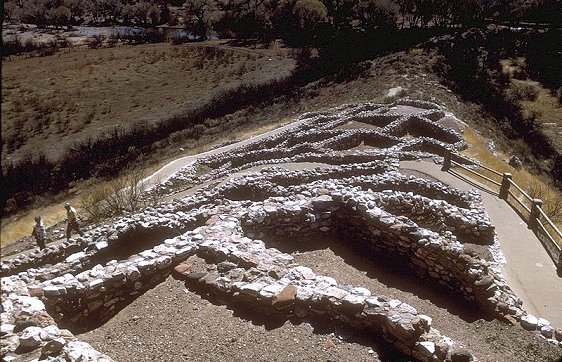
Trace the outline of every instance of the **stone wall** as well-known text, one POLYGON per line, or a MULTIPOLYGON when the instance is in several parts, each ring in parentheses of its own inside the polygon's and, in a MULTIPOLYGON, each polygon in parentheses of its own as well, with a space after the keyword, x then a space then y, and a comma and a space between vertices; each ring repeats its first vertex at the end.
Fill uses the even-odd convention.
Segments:
POLYGON ((25 355, 50 356, 58 360, 76 361, 89 358, 110 359, 76 339, 66 328, 76 332, 93 328, 109 319, 134 299, 170 275, 217 295, 249 305, 265 313, 289 316, 338 319, 353 327, 373 330, 401 351, 421 361, 448 361, 471 354, 433 328, 431 317, 398 300, 375 295, 361 286, 343 286, 329 276, 317 275, 308 267, 294 263, 292 256, 272 247, 293 237, 306 243, 314 234, 337 235, 346 246, 381 251, 416 271, 422 278, 434 281, 435 286, 457 294, 495 316, 538 332, 551 343, 562 345, 562 330, 555 330, 546 320, 529 315, 497 269, 497 260, 484 260, 468 252, 465 247, 468 243, 496 247, 494 228, 482 207, 480 196, 476 191, 463 192, 438 182, 400 174, 399 160, 431 157, 438 162, 445 151, 464 148, 462 136, 433 122, 445 114, 435 103, 403 100, 387 106, 367 104, 342 106, 327 113, 306 114, 296 130, 287 131, 229 152, 201 158, 152 191, 165 195, 182 188, 214 181, 189 196, 111 220, 94 227, 81 237, 7 260, 2 260, 2 339, 2 358, 9 360, 25 355), (275 165, 289 162, 316 162, 320 167, 290 171, 275 165), (198 256, 211 265, 206 272, 190 271, 189 259, 198 256), (335 129, 351 121, 363 122, 380 127, 372 130, 335 129), (412 114, 404 114, 398 105, 421 108, 412 114), (262 169, 232 177, 227 176, 257 166, 262 169), (380 148, 364 150, 352 149, 361 144, 380 148), (406 133, 415 134, 417 138, 410 140, 398 138, 406 133))

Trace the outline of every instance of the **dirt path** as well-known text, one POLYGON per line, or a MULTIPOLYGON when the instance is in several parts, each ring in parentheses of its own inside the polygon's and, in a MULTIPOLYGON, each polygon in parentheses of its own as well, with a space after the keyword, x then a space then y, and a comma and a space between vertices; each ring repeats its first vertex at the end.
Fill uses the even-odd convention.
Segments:
MULTIPOLYGON (((526 224, 513 210, 509 205, 494 194, 480 190, 485 208, 496 230, 502 251, 506 259, 506 263, 502 271, 512 289, 524 302, 523 306, 531 314, 549 320, 554 327, 562 327, 562 279, 557 274, 556 268, 548 254, 533 232, 528 229, 526 224)), ((442 172, 439 165, 428 162, 405 161, 401 163, 401 168, 425 173, 445 183, 463 190, 467 190, 475 187, 450 173, 442 172)))

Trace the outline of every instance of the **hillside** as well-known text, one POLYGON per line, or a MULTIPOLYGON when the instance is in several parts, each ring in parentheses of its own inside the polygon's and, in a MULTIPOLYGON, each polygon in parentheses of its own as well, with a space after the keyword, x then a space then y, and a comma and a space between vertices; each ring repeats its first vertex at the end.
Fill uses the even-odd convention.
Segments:
MULTIPOLYGON (((456 128, 464 125, 435 102, 402 99, 390 104, 350 103, 330 110, 305 113, 284 129, 268 133, 263 137, 199 155, 195 162, 186 162, 167 182, 156 185, 148 192, 173 195, 187 188, 191 192, 180 198, 96 224, 82 237, 2 261, 2 299, 13 306, 6 318, 7 357, 35 358, 41 355, 74 361, 85 355, 102 360, 139 360, 191 358, 195 360, 245 358, 288 360, 316 360, 321 356, 341 360, 378 360, 413 359, 423 361, 512 361, 557 361, 561 355, 562 334, 544 318, 537 319, 527 311, 503 274, 503 258, 494 227, 482 204, 483 198, 475 189, 460 190, 406 165, 413 160, 432 168, 446 150, 460 151, 468 146, 456 128), (29 327, 15 328, 24 318, 29 327), (26 303, 36 308, 29 315, 26 303), (274 343, 265 353, 262 346, 274 343)), ((520 228, 519 218, 513 211, 511 217, 520 228)))
MULTIPOLYGON (((64 98, 86 99, 88 106, 54 111, 45 123, 12 157, 27 147, 65 157, 67 146, 129 117, 132 125, 142 116, 156 121, 141 134, 151 136, 151 129, 173 125, 173 132, 160 132, 157 138, 138 138, 139 149, 105 160, 120 175, 147 176, 164 169, 146 181, 146 203, 122 210, 110 210, 106 218, 91 214, 92 207, 106 202, 99 191, 116 184, 108 174, 71 182, 72 190, 36 199, 31 210, 2 219, 2 300, 13 307, 3 318, 2 358, 24 360, 47 356, 74 361, 85 355, 100 360, 276 360, 410 360, 469 361, 472 356, 481 361, 561 361, 562 332, 556 318, 556 298, 545 298, 545 315, 518 293, 519 284, 508 274, 498 230, 483 201, 497 198, 441 180, 439 168, 446 152, 462 152, 504 172, 511 172, 524 187, 531 183, 556 195, 547 175, 527 172, 547 169, 525 140, 498 133, 498 120, 484 105, 469 101, 444 78, 446 61, 437 49, 422 45, 380 56, 313 77, 316 58, 292 60, 291 51, 277 43, 271 48, 239 47, 220 42, 175 46, 164 44, 98 49, 76 49, 46 57, 5 60, 13 82, 24 76, 38 88, 8 88, 10 108, 21 95, 32 94, 40 105, 52 98, 43 73, 64 98), (86 235, 64 243, 63 202, 70 200, 80 211, 86 235), (48 221, 51 242, 45 251, 37 251, 27 234, 39 209, 48 221), (52 129, 53 119, 86 113, 89 107, 96 107, 96 119, 78 124, 67 134, 52 129), (524 153, 522 170, 507 165, 511 155, 524 153), (97 82, 91 99, 79 94, 81 85, 97 82), (118 82, 128 88, 124 94, 109 86, 118 82), (110 111, 97 113, 101 102, 111 103, 110 111), (29 74, 20 74, 26 61, 30 63, 29 74), (71 68, 81 64, 92 73, 71 68), (101 64, 115 64, 116 72, 101 64), (41 144, 58 145, 43 150, 41 144)), ((9 111, 11 125, 43 114, 42 107, 22 107, 21 113, 9 111)), ((509 207, 512 233, 522 235, 529 230, 509 207)), ((549 257, 539 272, 556 274, 549 257)), ((113 155, 110 149, 98 152, 102 155, 113 155)))
POLYGON ((256 49, 235 48, 209 42, 201 45, 194 44, 176 45, 165 43, 136 46, 127 45, 110 48, 94 49, 71 48, 51 56, 26 58, 14 57, 3 60, 2 75, 2 162, 17 162, 29 154, 44 151, 49 160, 58 160, 72 145, 110 135, 117 130, 128 130, 144 123, 154 127, 172 116, 185 113, 207 103, 222 92, 238 87, 242 84, 259 84, 288 76, 295 64, 285 50, 280 48, 256 49))
MULTIPOLYGON (((132 154, 125 146, 123 160, 139 158, 136 164, 151 170, 162 162, 238 139, 283 123, 298 114, 311 109, 321 109, 336 106, 342 102, 365 101, 383 102, 392 100, 393 96, 388 97, 388 90, 396 88, 399 95, 435 101, 444 105, 471 126, 490 140, 481 142, 479 154, 482 158, 486 141, 496 144, 488 157, 489 166, 499 167, 513 155, 520 157, 528 168, 537 170, 547 164, 533 156, 533 149, 522 140, 496 131, 499 122, 483 107, 465 100, 443 85, 443 77, 435 72, 443 61, 435 50, 414 47, 407 51, 396 52, 353 66, 346 71, 326 77, 295 89, 288 89, 281 95, 268 99, 259 98, 252 104, 252 91, 238 94, 236 90, 230 96, 250 106, 237 106, 229 114, 212 119, 200 121, 198 125, 174 133, 154 143, 134 147, 132 154), (249 97, 248 103, 242 97, 249 97)), ((160 54, 160 67, 179 72, 175 82, 170 82, 165 71, 150 76, 159 78, 148 81, 145 73, 133 72, 131 81, 122 85, 128 87, 145 82, 151 92, 173 92, 174 97, 146 97, 141 106, 146 116, 157 117, 160 109, 179 111, 183 105, 199 98, 199 106, 210 107, 203 101, 211 96, 200 93, 200 87, 192 87, 184 93, 174 93, 177 82, 200 82, 207 71, 184 70, 195 78, 180 78, 181 72, 172 65, 182 59, 162 55, 167 48, 175 54, 187 54, 182 51, 194 46, 177 47, 161 44, 106 49, 78 50, 43 58, 17 59, 5 62, 4 72, 21 64, 44 61, 45 66, 62 68, 77 54, 92 54, 94 58, 122 52, 121 62, 126 65, 130 63, 133 69, 148 67, 144 62, 149 54, 160 54), (131 58, 136 51, 144 56, 131 58), (168 83, 168 87, 150 85, 168 83)), ((212 42, 207 45, 195 46, 200 57, 209 56, 211 60, 202 64, 218 62, 217 54, 223 54, 223 60, 241 59, 242 64, 249 62, 253 65, 246 68, 267 66, 278 70, 248 80, 250 84, 262 82, 289 73, 293 63, 288 57, 289 51, 277 45, 271 49, 240 48, 212 42), (258 57, 255 62, 246 59, 249 55, 258 57), (233 54, 231 58, 224 54, 233 54)), ((58 207, 48 208, 49 199, 33 193, 24 193, 22 199, 36 200, 34 207, 43 209, 49 225, 54 225, 63 217, 59 203, 66 198, 73 198, 78 202, 94 190, 88 184, 98 185, 107 182, 100 176, 73 188, 71 194, 63 194, 52 199, 58 207)), ((50 131, 53 125, 37 136, 39 143, 32 143, 35 151, 50 152, 55 149, 64 150, 71 144, 79 143, 81 135, 94 136, 98 129, 84 124, 84 130, 70 136, 50 131), (47 149, 40 148, 45 142, 49 145, 47 149)), ((10 243, 26 235, 33 218, 33 212, 2 219, 2 244, 10 243)), ((128 166, 117 159, 104 162, 105 150, 86 148, 82 151, 99 153, 99 160, 82 164, 84 174, 91 177, 95 170, 113 169, 117 172, 128 166)), ((104 102, 114 102, 118 112, 129 112, 138 108, 126 100, 133 87, 115 97, 104 98, 104 102)), ((239 84, 240 75, 227 72, 233 65, 218 68, 218 74, 209 77, 218 80, 223 68, 230 76, 221 78, 221 84, 239 84)), ((100 120, 93 123, 113 129, 122 123, 109 113, 99 113, 100 120)), ((543 189, 553 190, 547 178, 542 180, 525 174, 523 184, 539 185, 543 189)), ((72 85, 77 86, 94 77, 88 73, 74 71, 72 85)), ((60 86, 66 82, 63 71, 59 77, 55 72, 50 78, 60 86)), ((560 112, 559 104, 547 112, 552 117, 560 112)), ((115 70, 113 77, 123 77, 129 70, 115 70)), ((15 98, 5 97, 6 109, 10 109, 10 102, 15 98)), ((41 82, 42 77, 29 77, 29 81, 41 82)), ((63 182, 52 186, 68 190, 63 182)), ((2 127, 12 127, 3 117, 2 127)), ((99 87, 103 90, 105 84, 99 76, 99 87)), ((13 157, 20 157, 24 153, 20 149, 13 157)), ((50 98, 43 98, 40 102, 51 102, 50 98)), ((77 108, 77 112, 88 112, 83 108, 77 108)), ((16 113, 7 117, 22 117, 16 113)), ((32 108, 25 112, 38 112, 32 108)), ((84 65, 91 61, 84 58, 84 65)), ((559 199, 554 192, 552 199, 559 199)), ((169 119, 163 115, 162 121, 169 119)))

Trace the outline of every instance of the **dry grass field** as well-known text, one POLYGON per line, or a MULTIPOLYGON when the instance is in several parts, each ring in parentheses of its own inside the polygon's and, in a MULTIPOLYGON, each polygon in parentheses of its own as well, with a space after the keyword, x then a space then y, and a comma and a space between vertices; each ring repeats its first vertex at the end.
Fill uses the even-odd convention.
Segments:
POLYGON ((2 161, 20 159, 23 155, 39 150, 45 151, 50 158, 56 158, 74 143, 89 137, 95 137, 116 127, 126 127, 137 122, 155 123, 207 103, 216 94, 243 84, 256 84, 287 76, 295 66, 287 50, 277 46, 267 49, 233 48, 214 41, 203 44, 172 45, 167 43, 96 49, 74 49, 45 57, 3 59, 2 69, 2 161))
POLYGON ((524 70, 525 66, 525 58, 520 57, 515 59, 506 59, 501 61, 503 71, 511 76, 510 88, 506 90, 510 96, 517 101, 522 108, 524 116, 534 119, 542 125, 542 130, 550 139, 557 149, 562 149, 562 105, 555 96, 547 89, 542 86, 539 82, 529 79, 524 70))

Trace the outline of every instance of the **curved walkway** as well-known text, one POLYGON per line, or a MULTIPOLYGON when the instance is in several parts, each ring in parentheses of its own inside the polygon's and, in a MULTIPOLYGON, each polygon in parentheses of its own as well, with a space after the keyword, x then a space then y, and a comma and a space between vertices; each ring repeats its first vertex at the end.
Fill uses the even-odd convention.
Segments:
POLYGON ((304 122, 304 120, 292 122, 286 125, 247 139, 231 144, 214 149, 194 155, 182 157, 174 160, 170 162, 148 177, 143 180, 147 184, 152 185, 164 182, 168 180, 172 176, 181 168, 189 165, 196 161, 199 158, 221 153, 227 151, 247 145, 270 136, 276 135, 285 131, 295 128, 304 122))
POLYGON ((506 260, 502 271, 510 286, 523 302, 523 307, 531 314, 549 320, 553 327, 562 328, 562 279, 557 274, 556 268, 550 257, 534 233, 528 229, 526 224, 506 202, 498 198, 496 193, 492 192, 472 181, 468 182, 448 172, 441 171, 441 166, 432 162, 418 161, 401 161, 401 168, 405 170, 414 170, 428 175, 442 182, 462 190, 478 188, 481 194, 485 209, 495 227, 501 249, 506 260))

